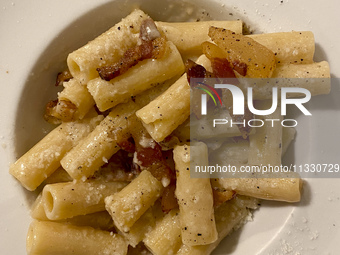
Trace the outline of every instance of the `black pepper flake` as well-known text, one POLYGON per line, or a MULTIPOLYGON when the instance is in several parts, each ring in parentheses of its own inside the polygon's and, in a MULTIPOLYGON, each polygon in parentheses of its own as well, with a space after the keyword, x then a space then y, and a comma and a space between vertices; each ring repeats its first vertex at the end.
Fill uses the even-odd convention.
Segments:
POLYGON ((189 168, 186 168, 186 170, 189 170, 189 168))
POLYGON ((259 186, 257 186, 257 189, 259 189, 259 186))
POLYGON ((187 230, 187 227, 184 227, 184 230, 187 230))
POLYGON ((202 236, 202 234, 200 233, 198 233, 197 236, 202 236))
POLYGON ((120 27, 118 27, 118 30, 120 30, 120 27))

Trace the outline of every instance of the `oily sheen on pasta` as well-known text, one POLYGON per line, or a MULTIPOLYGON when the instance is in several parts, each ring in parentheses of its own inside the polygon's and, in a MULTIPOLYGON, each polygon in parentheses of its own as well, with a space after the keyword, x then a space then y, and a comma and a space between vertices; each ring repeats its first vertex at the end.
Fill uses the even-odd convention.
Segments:
MULTIPOLYGON (((193 178, 192 174, 197 166, 207 166, 212 162, 235 165, 237 169, 246 166, 256 166, 264 164, 279 165, 297 131, 292 127, 286 128, 281 125, 257 127, 247 130, 237 127, 211 127, 216 112, 204 119, 200 114, 201 106, 195 105, 205 92, 196 90, 197 84, 189 82, 193 78, 202 78, 204 86, 209 78, 220 79, 228 78, 239 79, 235 86, 244 91, 251 83, 255 108, 265 110, 271 107, 272 86, 263 79, 283 79, 276 87, 301 87, 310 91, 312 96, 330 93, 330 71, 327 61, 317 63, 313 60, 315 48, 314 35, 309 31, 300 31, 250 35, 242 35, 242 20, 212 21, 174 23, 154 20, 147 14, 138 8, 104 33, 68 55, 67 61, 67 79, 60 81, 64 88, 46 108, 45 119, 54 123, 61 123, 13 164, 9 171, 27 190, 39 193, 31 211, 32 222, 27 232, 27 255, 70 254, 93 255, 153 254, 158 255, 211 254, 223 239, 244 224, 253 210, 257 209, 260 199, 274 200, 292 203, 300 201, 303 182, 297 174, 285 175, 270 173, 266 176, 247 174, 230 178, 211 178, 207 172, 198 178, 193 178), (295 78, 322 78, 312 83, 296 83, 295 78), (260 80, 245 83, 243 78, 260 80)), ((222 105, 228 110, 223 117, 234 118, 229 93, 216 91, 222 105)), ((269 115, 255 117, 260 120, 268 118, 280 121, 284 119, 279 107, 269 115)), ((245 113, 240 120, 248 118, 245 113)), ((213 105, 212 98, 207 104, 213 105)), ((289 97, 299 96, 291 93, 289 97)))

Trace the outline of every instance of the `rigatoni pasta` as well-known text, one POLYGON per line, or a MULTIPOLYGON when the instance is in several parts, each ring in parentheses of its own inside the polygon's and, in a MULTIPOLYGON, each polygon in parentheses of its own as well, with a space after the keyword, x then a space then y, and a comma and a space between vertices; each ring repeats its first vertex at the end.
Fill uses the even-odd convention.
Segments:
POLYGON ((197 155, 198 154, 201 158, 190 156, 190 146, 177 146, 174 150, 174 159, 176 167, 177 182, 176 191, 176 195, 179 204, 182 239, 183 243, 189 245, 204 245, 212 243, 217 240, 217 233, 214 215, 213 202, 213 195, 209 178, 190 178, 190 165, 208 165, 208 153, 207 146, 203 143, 194 144, 197 155))
POLYGON ((156 22, 156 23, 160 30, 164 33, 166 37, 176 45, 181 54, 191 54, 202 55, 201 44, 206 41, 210 40, 208 35, 208 31, 210 26, 222 27, 223 28, 228 29, 236 33, 241 34, 243 28, 242 21, 238 20, 233 21, 213 21, 191 22, 180 23, 160 22, 156 22))
POLYGON ((111 111, 99 125, 85 138, 83 142, 74 147, 61 161, 62 166, 72 178, 77 179, 86 178, 94 174, 94 173, 98 168, 106 163, 108 159, 120 149, 119 143, 128 138, 129 134, 127 130, 128 118, 133 115, 137 108, 136 104, 132 103, 120 105, 111 111))
POLYGON ((128 139, 130 135, 127 128, 128 126, 129 118, 134 115, 137 110, 167 89, 169 84, 165 83, 140 94, 134 98, 129 99, 127 103, 117 105, 116 107, 112 109, 102 122, 85 138, 83 142, 74 147, 65 157, 61 162, 61 164, 65 170, 69 173, 72 178, 77 179, 86 178, 94 174, 100 167, 106 163, 108 159, 120 149, 119 144, 120 143, 128 139))
POLYGON ((65 155, 73 147, 82 139, 87 136, 103 118, 102 115, 94 118, 88 119, 82 121, 68 122, 62 124, 53 130, 19 159, 10 167, 10 173, 21 182, 24 187, 29 190, 34 190, 50 175, 60 166, 60 161, 65 155))
POLYGON ((84 85, 89 81, 99 76, 95 68, 97 68, 103 65, 107 65, 118 61, 128 49, 137 43, 141 22, 149 17, 142 10, 136 10, 129 15, 106 32, 79 49, 69 54, 67 61, 68 67, 72 75, 84 85))
MULTIPOLYGON (((136 116, 141 120, 144 126, 155 141, 159 142, 163 140, 174 130, 188 118, 190 114, 190 87, 188 83, 188 78, 186 74, 183 74, 172 86, 157 98, 141 109, 136 112, 136 116)), ((202 56, 200 56, 197 61, 205 67, 209 69, 209 60, 202 56)))
POLYGON ((80 83, 80 81, 76 79, 71 79, 70 81, 66 82, 63 83, 64 88, 58 95, 58 101, 68 101, 72 103, 76 108, 74 113, 72 117, 72 119, 82 119, 89 111, 95 104, 95 103, 90 93, 88 92, 87 87, 80 83))
POLYGON ((105 206, 107 210, 111 215, 113 219, 115 224, 120 231, 124 232, 128 232, 133 225, 155 202, 160 196, 163 189, 162 185, 149 171, 145 170, 135 179, 122 190, 119 192, 105 198, 105 206))
POLYGON ((182 244, 177 254, 180 255, 201 255, 210 254, 218 245, 224 238, 234 230, 236 230, 244 224, 247 220, 247 216, 249 216, 251 209, 256 209, 258 206, 257 199, 239 196, 233 200, 226 202, 220 206, 216 209, 215 214, 216 223, 218 234, 218 240, 211 244, 206 245, 190 246, 182 244))
POLYGON ((157 221, 156 225, 146 236, 143 241, 147 248, 155 255, 176 254, 181 245, 182 241, 181 234, 180 220, 179 211, 177 210, 172 210, 159 221, 157 221))
POLYGON ((56 220, 70 218, 79 215, 83 215, 96 212, 103 211, 105 210, 104 199, 108 196, 121 190, 127 184, 123 182, 108 182, 106 183, 102 182, 93 181, 89 182, 81 182, 75 183, 71 182, 67 183, 63 183, 49 184, 45 186, 42 192, 42 201, 47 219, 56 220))
POLYGON ((126 239, 128 242, 130 246, 135 247, 155 228, 157 222, 161 220, 164 216, 160 204, 157 200, 156 203, 145 212, 133 225, 127 232, 120 232, 126 239))
POLYGON ((286 63, 291 64, 310 64, 314 62, 313 60, 314 56, 315 48, 314 34, 310 31, 294 31, 290 32, 284 32, 261 34, 255 34, 248 36, 269 49, 274 52, 276 60, 278 64, 282 64, 286 63))
MULTIPOLYGON (((313 96, 330 92, 329 65, 325 60, 316 64, 313 60, 315 48, 314 35, 308 31, 250 35, 242 36, 242 21, 212 21, 183 23, 155 22, 141 10, 134 10, 131 14, 89 43, 69 54, 67 64, 72 77, 63 81, 64 90, 58 94, 58 103, 50 109, 50 117, 62 123, 11 166, 10 172, 28 190, 42 190, 32 207, 31 215, 33 220, 27 235, 27 253, 31 255, 60 254, 128 254, 128 246, 138 253, 141 245, 155 255, 186 254, 208 255, 216 248, 223 238, 246 222, 251 210, 256 210, 259 199, 293 202, 300 202, 303 180, 295 173, 275 173, 268 171, 266 175, 249 173, 239 175, 232 173, 212 178, 208 170, 197 175, 197 169, 212 169, 211 164, 232 165, 238 171, 243 168, 258 168, 264 165, 281 166, 283 157, 295 135, 295 128, 282 127, 280 105, 272 114, 254 116, 250 103, 243 105, 244 114, 237 114, 228 94, 209 83, 208 79, 224 84, 231 82, 241 92, 253 87, 253 107, 259 111, 271 108, 272 87, 301 87, 309 90, 313 96), (243 122, 248 124, 252 117, 261 122, 268 118, 276 120, 264 126, 241 127, 243 122), (216 118, 225 124, 235 121, 238 125, 215 125, 216 118), (205 102, 210 111, 203 113, 205 95, 211 96, 205 102), (202 78, 202 82, 188 82, 193 78, 202 78), (293 79, 297 78, 309 79, 304 83, 293 79), (194 60, 186 60, 191 55, 194 60)), ((299 95, 289 94, 293 98, 299 95)))
POLYGON ((268 200, 272 200, 290 202, 296 202, 300 201, 301 197, 302 181, 296 173, 295 178, 292 176, 276 175, 276 177, 274 173, 273 178, 269 178, 270 175, 264 176, 248 176, 248 178, 226 178, 212 179, 212 186, 218 189, 225 190, 231 190, 235 191, 239 194, 256 198, 268 200))
POLYGON ((125 73, 109 81, 106 81, 99 78, 94 79, 88 82, 87 86, 89 91, 93 97, 99 110, 104 111, 120 103, 122 103, 134 96, 175 76, 183 73, 184 67, 181 56, 174 44, 168 41, 165 46, 165 52, 163 57, 159 59, 147 59, 142 61, 135 66, 131 68, 125 73), (139 78, 143 76, 142 80, 139 78))
POLYGON ((90 227, 82 227, 53 222, 43 221, 38 221, 34 220, 31 224, 28 231, 27 242, 27 255, 52 254, 67 254, 90 255, 94 254, 109 255, 123 255, 127 254, 128 245, 122 236, 104 231, 95 229, 90 227))

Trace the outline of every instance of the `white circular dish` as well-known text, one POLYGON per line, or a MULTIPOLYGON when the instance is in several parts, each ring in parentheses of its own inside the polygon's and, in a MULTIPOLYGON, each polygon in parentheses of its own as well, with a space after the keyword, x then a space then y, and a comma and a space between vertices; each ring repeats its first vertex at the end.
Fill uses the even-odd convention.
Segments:
MULTIPOLYGON (((0 174, 1 193, 0 198, 0 245, 4 254, 25 254, 25 240, 29 222, 29 208, 31 197, 8 172, 9 165, 39 140, 51 128, 42 120, 43 108, 46 102, 54 97, 56 90, 53 86, 56 73, 64 67, 67 54, 82 45, 114 24, 133 9, 129 1, 122 0, 112 1, 68 0, 50 1, 37 0, 33 2, 23 1, 0 1, 0 83, 1 87, 0 100, 1 105, 0 110, 0 165, 2 170, 0 174)), ((293 205, 276 202, 264 202, 260 209, 254 213, 254 220, 222 242, 214 254, 340 254, 338 242, 340 235, 340 179, 330 178, 328 179, 306 179, 302 202, 293 205)), ((340 4, 335 0, 324 1, 323 3, 304 0, 266 0, 260 1, 246 0, 242 1, 234 0, 224 1, 220 0, 175 1, 133 1, 155 19, 170 20, 186 20, 190 17, 228 19, 240 17, 256 32, 272 32, 298 30, 310 30, 314 32, 316 43, 315 61, 327 60, 330 64, 332 77, 340 77, 340 37, 337 30, 340 19, 337 11, 340 4)), ((340 118, 339 83, 334 79, 331 95, 314 97, 308 106, 313 115, 310 119, 299 118, 298 134, 290 155, 296 164, 313 163, 338 163, 340 118)))

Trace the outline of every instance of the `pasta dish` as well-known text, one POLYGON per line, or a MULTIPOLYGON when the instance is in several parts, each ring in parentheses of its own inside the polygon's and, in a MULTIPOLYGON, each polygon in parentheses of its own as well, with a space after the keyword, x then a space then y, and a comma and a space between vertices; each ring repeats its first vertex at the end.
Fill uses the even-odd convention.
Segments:
MULTIPOLYGON (((243 79, 330 78, 330 71, 327 61, 313 62, 315 45, 313 33, 309 31, 297 31, 265 34, 243 35, 243 21, 209 21, 177 23, 155 21, 141 10, 137 9, 107 31, 68 55, 67 62, 68 69, 58 74, 56 85, 63 87, 56 100, 47 103, 44 118, 57 126, 11 166, 9 172, 29 191, 41 190, 31 210, 32 222, 28 230, 26 245, 28 255, 67 254, 157 254, 210 254, 224 238, 243 225, 252 211, 258 208, 259 200, 264 199, 292 203, 300 201, 303 182, 298 175, 279 177, 270 172, 267 177, 250 175, 240 178, 233 175, 225 178, 202 175, 197 178, 192 175, 196 166, 207 166, 212 162, 233 165, 236 170, 246 166, 281 165, 281 160, 295 136, 295 128, 282 125, 239 125, 255 119, 265 122, 266 117, 284 123, 280 105, 267 115, 254 115, 248 105, 244 105, 244 115, 235 114, 231 91, 215 88, 211 81, 234 81, 237 88, 246 89, 243 79), (239 124, 234 126, 212 127, 212 108, 218 106, 226 110, 225 116, 239 124), (206 114, 201 103, 203 99, 208 107, 206 114)), ((257 83, 252 85, 254 109, 265 111, 272 106, 272 84, 257 83)), ((308 90, 312 96, 330 93, 330 84, 324 81, 297 84, 290 80, 277 85, 278 89, 298 87, 308 90)), ((294 93, 286 96, 295 98, 294 93)))

